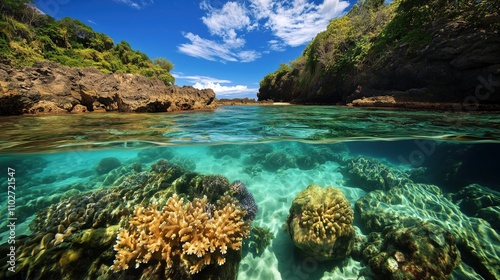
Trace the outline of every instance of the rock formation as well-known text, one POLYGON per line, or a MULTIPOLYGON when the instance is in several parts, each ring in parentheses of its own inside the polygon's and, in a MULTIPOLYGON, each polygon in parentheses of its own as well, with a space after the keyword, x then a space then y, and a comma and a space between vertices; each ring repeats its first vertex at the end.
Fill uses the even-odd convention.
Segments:
POLYGON ((217 106, 214 92, 210 89, 200 90, 187 86, 181 88, 177 86, 166 86, 162 81, 149 79, 140 75, 130 74, 105 74, 93 68, 73 68, 62 66, 52 62, 40 62, 31 67, 26 66, 19 70, 4 64, 0 64, 0 115, 41 114, 52 114, 72 112, 93 112, 108 111, 131 112, 166 112, 182 110, 207 109, 213 109, 217 106))

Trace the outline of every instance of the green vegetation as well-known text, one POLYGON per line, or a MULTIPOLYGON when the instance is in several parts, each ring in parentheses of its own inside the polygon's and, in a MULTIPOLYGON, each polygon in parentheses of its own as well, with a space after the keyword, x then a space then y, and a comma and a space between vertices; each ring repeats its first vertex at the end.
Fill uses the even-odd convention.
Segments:
POLYGON ((77 20, 69 18, 64 18, 58 21, 48 15, 40 14, 32 5, 32 0, 1 0, 0 5, 0 62, 9 63, 17 66, 30 65, 37 61, 48 60, 72 67, 94 67, 105 73, 127 73, 140 74, 153 79, 158 79, 169 85, 174 84, 175 78, 169 73, 173 68, 173 64, 165 58, 157 58, 152 60, 145 54, 137 50, 133 50, 128 42, 124 41, 115 44, 109 36, 95 31, 90 27, 77 20))
MULTIPOLYGON (((314 99, 326 101, 323 97, 326 93, 333 91, 346 80, 348 75, 356 75, 369 67, 374 68, 379 67, 393 55, 394 51, 402 47, 407 48, 407 56, 412 56, 431 42, 434 29, 444 22, 464 21, 472 25, 498 31, 500 27, 500 23, 495 18, 487 20, 488 16, 495 15, 497 19, 500 11, 500 1, 496 0, 394 0, 390 5, 385 5, 383 0, 359 0, 345 16, 331 20, 330 24, 324 32, 319 33, 305 49, 302 55, 288 65, 282 64, 276 71, 265 76, 260 83, 259 100, 272 99, 276 101, 288 101, 300 99, 314 99)), ((327 100, 333 102, 340 102, 340 98, 327 100)))

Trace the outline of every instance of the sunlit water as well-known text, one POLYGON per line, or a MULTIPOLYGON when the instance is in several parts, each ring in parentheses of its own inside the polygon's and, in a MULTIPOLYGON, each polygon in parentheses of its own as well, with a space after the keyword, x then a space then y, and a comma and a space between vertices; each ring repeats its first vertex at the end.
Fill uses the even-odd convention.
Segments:
MULTIPOLYGON (((0 180, 4 195, 0 196, 0 215, 7 218, 8 194, 8 178, 15 177, 16 225, 16 235, 32 235, 29 225, 38 210, 72 195, 97 189, 113 187, 103 183, 107 176, 97 174, 96 167, 101 159, 114 156, 124 166, 139 162, 145 171, 154 162, 164 159, 177 163, 189 170, 203 174, 222 174, 231 181, 238 180, 243 181, 254 196, 260 209, 253 225, 269 227, 275 236, 270 246, 259 255, 244 252, 237 279, 358 279, 370 279, 369 273, 363 272, 365 265, 350 258, 342 264, 307 263, 298 253, 284 228, 289 209, 295 196, 310 184, 339 187, 353 206, 368 191, 348 180, 341 171, 347 161, 361 155, 378 160, 397 171, 423 170, 424 175, 417 178, 415 182, 438 185, 444 193, 455 193, 467 185, 475 183, 500 192, 500 174, 497 161, 500 157, 500 117, 495 112, 430 112, 314 106, 245 106, 241 107, 222 107, 216 110, 162 114, 119 114, 115 113, 50 116, 1 117, 0 160, 0 180), (282 161, 272 161, 271 154, 282 156, 282 161), (9 176, 8 167, 15 171, 15 175, 9 176)), ((471 264, 463 263, 451 276, 456 279, 482 279, 471 264)), ((8 221, 3 217, 0 231, 1 243, 7 242, 9 236, 8 221)), ((358 233, 367 235, 359 221, 354 219, 358 233)), ((500 246, 492 240, 494 248, 500 246)), ((496 258, 497 249, 491 255, 496 258)))

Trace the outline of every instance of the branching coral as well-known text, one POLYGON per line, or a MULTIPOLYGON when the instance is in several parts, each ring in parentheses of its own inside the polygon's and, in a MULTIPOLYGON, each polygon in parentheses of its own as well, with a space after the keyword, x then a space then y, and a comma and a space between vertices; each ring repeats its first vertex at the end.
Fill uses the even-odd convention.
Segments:
POLYGON ((141 206, 137 207, 134 214, 130 219, 128 229, 121 229, 117 237, 117 242, 113 248, 117 251, 115 260, 111 270, 118 271, 128 269, 130 264, 135 264, 136 268, 142 263, 148 263, 151 259, 164 260, 167 267, 173 267, 174 259, 178 257, 188 267, 191 274, 199 272, 204 266, 214 263, 221 265, 225 263, 225 255, 229 249, 238 251, 241 247, 243 238, 248 237, 250 229, 249 222, 243 220, 246 213, 234 199, 225 198, 230 203, 217 203, 214 207, 207 203, 207 198, 200 199, 196 198, 191 202, 184 203, 183 199, 175 195, 169 198, 165 206, 159 211, 155 205, 146 208, 141 206))

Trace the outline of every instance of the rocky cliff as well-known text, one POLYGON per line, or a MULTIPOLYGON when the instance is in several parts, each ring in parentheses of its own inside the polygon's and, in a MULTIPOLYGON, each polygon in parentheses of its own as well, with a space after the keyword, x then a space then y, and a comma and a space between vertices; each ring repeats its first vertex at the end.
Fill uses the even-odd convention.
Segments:
POLYGON ((456 107, 460 110, 500 108, 500 98, 497 93, 500 88, 500 7, 499 1, 407 0, 395 0, 389 5, 383 5, 384 1, 376 0, 358 1, 346 16, 332 20, 326 31, 320 33, 305 49, 302 56, 288 65, 283 65, 275 72, 268 75, 261 81, 258 96, 260 100, 284 101, 297 103, 350 104, 354 106, 380 106, 448 109, 456 107))
POLYGON ((166 112, 182 110, 207 109, 214 109, 217 105, 214 91, 210 89, 200 90, 190 87, 166 86, 162 81, 149 79, 139 75, 131 74, 105 74, 93 68, 72 68, 49 62, 39 62, 30 67, 25 67, 17 69, 5 64, 0 64, 0 115, 43 114, 108 111, 131 112, 166 112))
MULTIPOLYGON (((395 50, 392 56, 380 65, 371 65, 362 71, 351 75, 346 79, 341 97, 346 102, 357 106, 372 105, 411 107, 423 102, 434 103, 457 103, 470 109, 480 106, 486 107, 489 105, 500 104, 499 94, 493 94, 500 89, 500 34, 483 29, 474 27, 464 21, 447 22, 432 33, 432 41, 420 50, 411 51, 404 45, 395 50), (385 100, 380 96, 386 96, 385 100)), ((500 16, 495 16, 493 20, 499 20, 500 16)))

